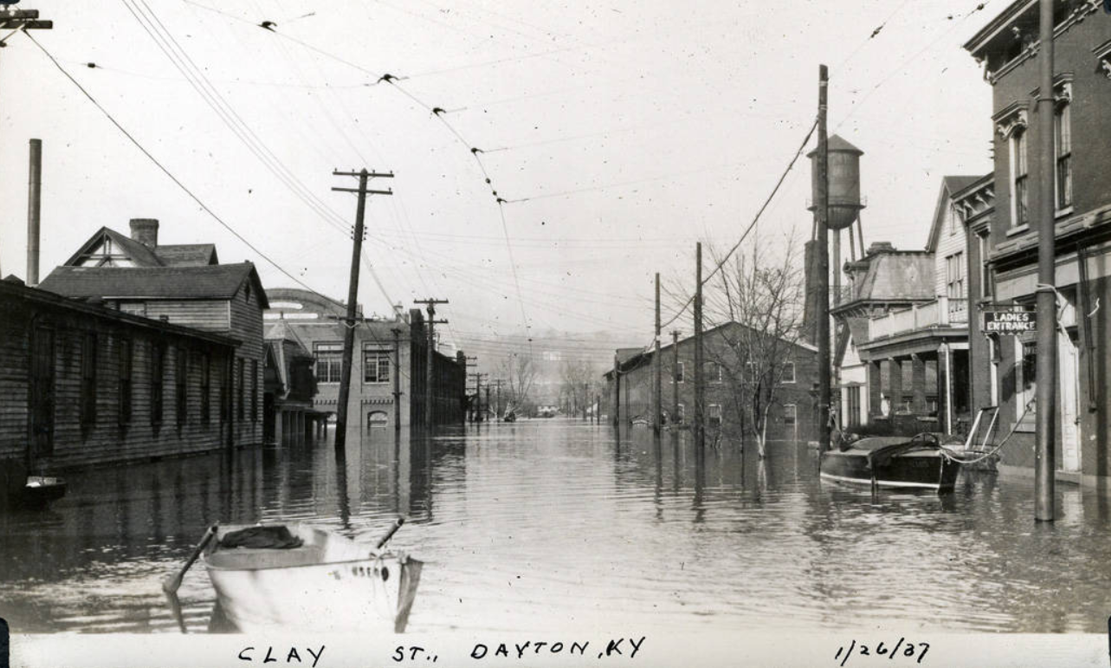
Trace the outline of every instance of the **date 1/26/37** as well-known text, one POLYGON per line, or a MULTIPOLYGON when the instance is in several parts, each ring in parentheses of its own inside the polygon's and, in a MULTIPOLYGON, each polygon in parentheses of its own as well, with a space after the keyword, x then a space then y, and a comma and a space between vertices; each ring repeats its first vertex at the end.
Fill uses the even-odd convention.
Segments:
POLYGON ((915 664, 921 664, 929 649, 930 645, 924 642, 916 643, 907 642, 904 637, 900 637, 897 643, 890 647, 882 641, 875 645, 871 645, 859 642, 854 639, 848 647, 840 646, 833 660, 838 661, 840 666, 845 666, 850 657, 854 655, 863 657, 868 656, 893 659, 897 656, 909 659, 916 659, 915 664))

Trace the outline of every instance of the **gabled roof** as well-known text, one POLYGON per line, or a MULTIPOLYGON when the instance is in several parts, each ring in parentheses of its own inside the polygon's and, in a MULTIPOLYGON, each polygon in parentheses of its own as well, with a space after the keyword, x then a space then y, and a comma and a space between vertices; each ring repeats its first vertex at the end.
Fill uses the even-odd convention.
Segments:
POLYGON ((966 175, 944 176, 936 205, 926 248, 931 252, 936 251, 938 239, 941 232, 942 223, 947 206, 951 203, 957 193, 981 179, 983 176, 966 175))
POLYGON ((167 266, 201 266, 219 264, 214 244, 181 244, 179 245, 160 245, 155 248, 155 255, 167 266))
POLYGON ((234 264, 174 267, 57 267, 39 284, 41 289, 72 298, 195 299, 229 299, 236 294, 245 281, 251 281, 262 307, 267 308, 268 302, 252 263, 246 262, 234 264))
POLYGON ((72 266, 83 256, 87 254, 100 243, 103 238, 108 237, 124 253, 130 257, 135 264, 145 267, 158 267, 164 264, 150 248, 143 244, 107 227, 102 227, 96 232, 63 265, 72 266))

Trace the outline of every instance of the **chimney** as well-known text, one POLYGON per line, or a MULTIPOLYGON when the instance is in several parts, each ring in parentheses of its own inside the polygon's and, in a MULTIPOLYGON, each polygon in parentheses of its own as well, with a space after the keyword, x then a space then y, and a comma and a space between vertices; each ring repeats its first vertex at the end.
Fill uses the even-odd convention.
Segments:
POLYGON ((41 213, 41 169, 42 147, 41 139, 34 138, 29 140, 29 185, 28 208, 27 275, 27 285, 33 287, 37 286, 39 282, 40 217, 41 213))
POLYGON ((156 248, 158 244, 158 235, 159 221, 156 219, 142 219, 136 218, 130 220, 131 236, 132 240, 139 242, 152 249, 156 248))

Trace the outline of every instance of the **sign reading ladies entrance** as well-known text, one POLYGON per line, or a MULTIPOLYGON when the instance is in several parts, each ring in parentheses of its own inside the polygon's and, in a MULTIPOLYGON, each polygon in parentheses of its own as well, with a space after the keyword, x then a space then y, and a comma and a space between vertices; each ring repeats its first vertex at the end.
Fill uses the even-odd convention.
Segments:
POLYGON ((1016 335, 1036 330, 1036 314, 1032 311, 984 311, 984 326, 983 331, 987 334, 995 333, 1005 335, 1016 335))

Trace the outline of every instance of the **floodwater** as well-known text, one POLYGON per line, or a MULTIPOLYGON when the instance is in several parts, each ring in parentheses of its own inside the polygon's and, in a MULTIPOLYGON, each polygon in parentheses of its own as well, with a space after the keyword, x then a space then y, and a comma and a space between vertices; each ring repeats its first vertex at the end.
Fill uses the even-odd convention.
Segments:
MULTIPOLYGON (((950 631, 1103 632, 1111 606, 1111 508, 1105 495, 1059 484, 1057 523, 1035 525, 1032 481, 964 473, 952 495, 882 493, 875 504, 869 493, 818 481, 816 453, 805 445, 773 444, 768 461, 758 462, 753 449, 724 444, 697 457, 685 434, 654 439, 644 427, 621 432, 568 418, 470 426, 428 439, 395 438, 393 430, 371 431, 349 439, 345 465, 338 468, 330 440, 71 473, 69 494, 47 510, 0 513, 0 613, 15 632, 177 632, 159 581, 183 563, 209 524, 303 519, 370 542, 399 514, 409 519, 391 543, 426 562, 408 631, 521 632, 620 624, 631 630, 666 629, 668 633, 769 628, 906 628, 950 631)), ((207 631, 215 597, 202 567, 195 566, 179 592, 190 632, 207 631)))

